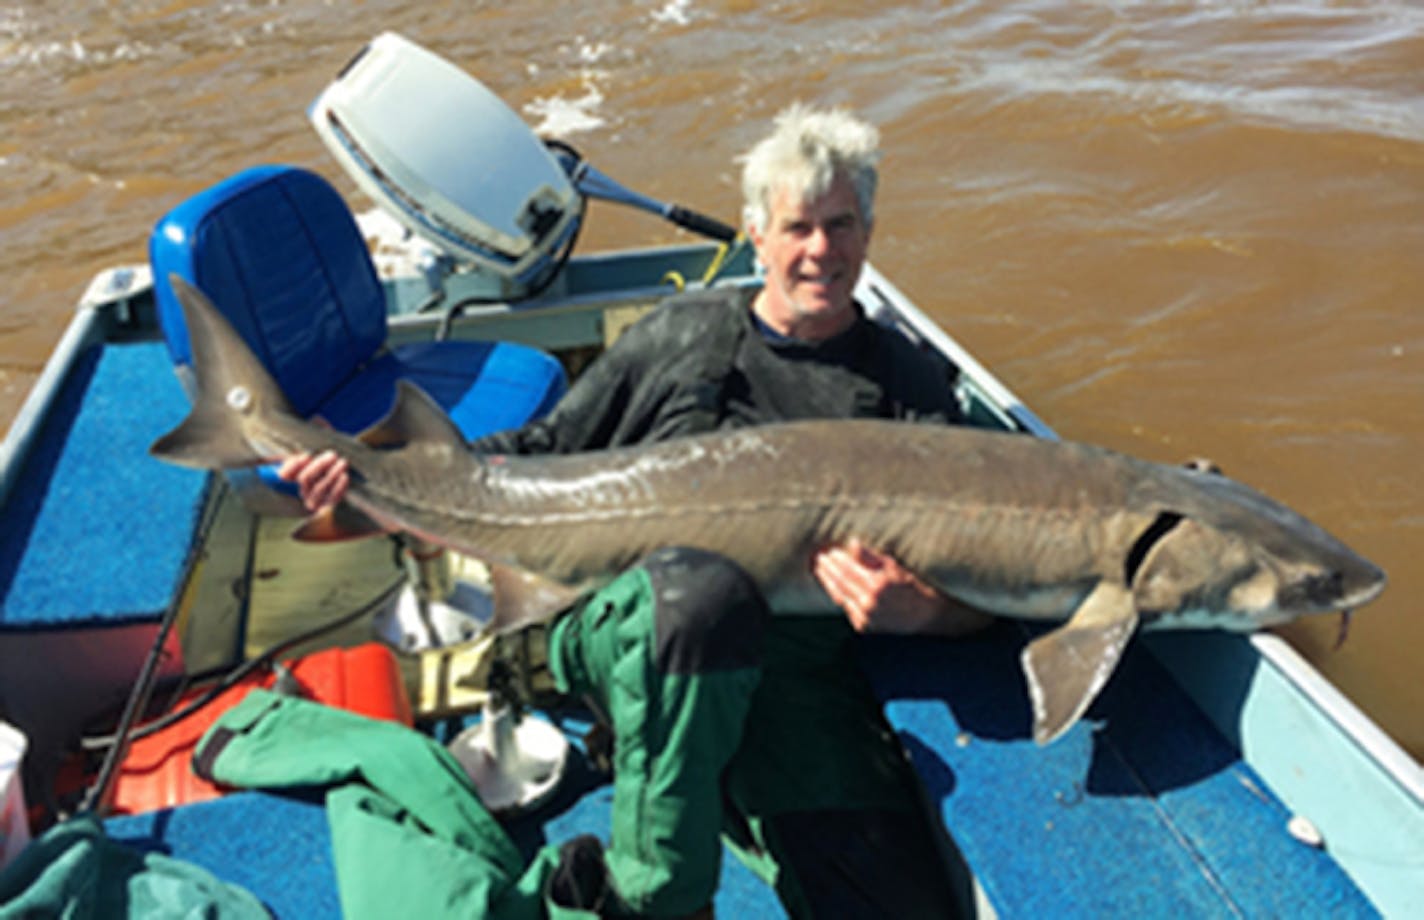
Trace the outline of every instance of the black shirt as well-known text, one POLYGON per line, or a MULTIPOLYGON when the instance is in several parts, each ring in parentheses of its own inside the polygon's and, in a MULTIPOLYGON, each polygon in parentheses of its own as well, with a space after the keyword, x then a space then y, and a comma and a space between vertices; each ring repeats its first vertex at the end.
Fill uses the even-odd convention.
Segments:
POLYGON ((785 339, 771 340, 759 330, 749 306, 757 289, 729 288, 673 296, 626 331, 613 346, 587 369, 548 416, 517 430, 488 436, 473 445, 480 451, 524 454, 565 453, 656 441, 718 429, 801 419, 870 417, 951 423, 964 420, 951 386, 958 370, 934 353, 920 350, 896 330, 873 323, 860 312, 851 327, 829 340, 814 343, 785 339))

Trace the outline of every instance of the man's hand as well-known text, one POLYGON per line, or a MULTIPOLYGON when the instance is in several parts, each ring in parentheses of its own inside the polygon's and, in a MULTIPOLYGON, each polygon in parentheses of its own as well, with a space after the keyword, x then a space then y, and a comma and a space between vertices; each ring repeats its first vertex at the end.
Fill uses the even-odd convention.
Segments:
POLYGON ((295 482, 299 487, 303 504, 310 513, 337 505, 344 496, 350 481, 348 463, 333 451, 325 451, 316 455, 300 454, 289 456, 282 463, 278 470, 279 478, 295 482))
POLYGON ((924 634, 956 636, 977 630, 992 620, 988 615, 954 602, 893 559, 854 540, 818 551, 812 561, 813 573, 827 593, 844 610, 855 631, 869 633, 924 634))

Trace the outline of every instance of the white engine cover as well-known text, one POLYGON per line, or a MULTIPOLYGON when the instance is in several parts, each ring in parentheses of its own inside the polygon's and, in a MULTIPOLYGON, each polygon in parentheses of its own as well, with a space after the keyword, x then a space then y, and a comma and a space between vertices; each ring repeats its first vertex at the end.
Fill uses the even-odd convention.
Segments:
POLYGON ((327 147, 362 190, 412 231, 457 259, 526 285, 542 273, 582 217, 580 196, 552 154, 521 118, 480 82, 445 59, 389 31, 376 37, 313 102, 308 115, 327 147))

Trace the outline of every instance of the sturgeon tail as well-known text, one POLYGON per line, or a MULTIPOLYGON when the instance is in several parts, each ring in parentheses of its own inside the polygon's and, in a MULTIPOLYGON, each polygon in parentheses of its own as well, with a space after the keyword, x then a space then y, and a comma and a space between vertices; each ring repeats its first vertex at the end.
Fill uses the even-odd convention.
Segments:
POLYGON ((180 465, 210 469, 256 465, 271 459, 270 451, 264 455, 249 435, 252 422, 279 414, 296 416, 280 387, 228 321, 202 292, 173 273, 168 279, 181 305, 191 342, 195 388, 192 411, 178 427, 157 439, 148 450, 154 457, 180 465))

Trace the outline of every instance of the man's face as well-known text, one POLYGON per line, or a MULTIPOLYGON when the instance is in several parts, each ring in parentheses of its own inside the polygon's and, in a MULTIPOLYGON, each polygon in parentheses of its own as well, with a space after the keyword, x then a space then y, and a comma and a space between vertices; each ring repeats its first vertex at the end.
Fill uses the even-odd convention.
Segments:
POLYGON ((810 340, 829 338, 848 327, 853 319, 852 294, 866 257, 871 228, 863 221, 851 181, 839 174, 824 195, 807 202, 781 188, 773 191, 767 224, 761 232, 751 230, 751 239, 766 270, 766 284, 756 309, 763 320, 779 332, 810 340))

